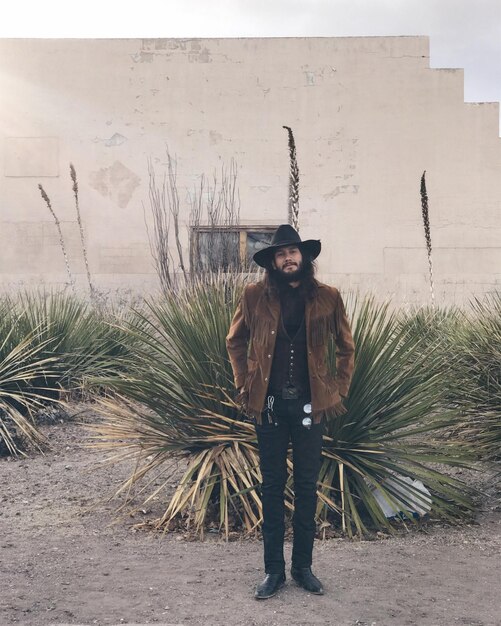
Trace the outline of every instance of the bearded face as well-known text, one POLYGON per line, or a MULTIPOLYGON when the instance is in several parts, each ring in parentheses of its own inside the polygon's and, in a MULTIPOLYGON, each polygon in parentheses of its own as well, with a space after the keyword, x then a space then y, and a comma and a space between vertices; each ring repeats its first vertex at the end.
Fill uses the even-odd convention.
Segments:
POLYGON ((272 264, 275 274, 280 281, 288 283, 293 283, 301 280, 303 272, 303 258, 300 249, 296 246, 286 246, 278 249, 275 253, 272 264))

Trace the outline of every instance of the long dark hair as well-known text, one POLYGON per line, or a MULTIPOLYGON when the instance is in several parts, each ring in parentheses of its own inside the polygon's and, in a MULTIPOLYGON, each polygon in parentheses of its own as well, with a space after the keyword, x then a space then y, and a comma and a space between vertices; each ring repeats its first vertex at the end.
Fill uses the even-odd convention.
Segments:
MULTIPOLYGON (((302 273, 298 290, 307 299, 311 299, 315 297, 318 289, 318 282, 315 278, 316 266, 316 262, 308 255, 303 254, 302 263, 302 273)), ((271 264, 265 270, 265 275, 263 281, 265 287, 265 291, 269 296, 273 295, 278 296, 286 281, 280 280, 278 272, 274 269, 271 264)))

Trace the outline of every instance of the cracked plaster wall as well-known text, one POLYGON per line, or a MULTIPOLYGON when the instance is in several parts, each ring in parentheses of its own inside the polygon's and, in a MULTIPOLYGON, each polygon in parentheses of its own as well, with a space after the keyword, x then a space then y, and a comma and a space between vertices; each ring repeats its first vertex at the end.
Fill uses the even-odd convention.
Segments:
POLYGON ((279 224, 287 219, 288 155, 284 123, 294 129, 301 175, 301 235, 322 238, 323 250, 319 262, 320 277, 343 288, 375 289, 380 297, 394 296, 396 301, 428 302, 429 292, 419 193, 420 176, 426 168, 437 297, 439 302, 461 301, 501 287, 501 150, 498 103, 471 104, 463 102, 463 74, 461 69, 430 69, 427 37, 375 37, 299 39, 0 40, 0 177, 0 284, 5 288, 37 283, 61 284, 67 279, 52 220, 36 188, 41 181, 63 226, 70 260, 80 284, 86 285, 68 167, 71 161, 76 168, 93 280, 103 288, 151 290, 157 287, 145 223, 149 221, 147 159, 151 158, 160 179, 166 167, 166 143, 177 161, 182 241, 187 259, 189 196, 202 173, 210 175, 233 158, 237 161, 242 224, 279 224))

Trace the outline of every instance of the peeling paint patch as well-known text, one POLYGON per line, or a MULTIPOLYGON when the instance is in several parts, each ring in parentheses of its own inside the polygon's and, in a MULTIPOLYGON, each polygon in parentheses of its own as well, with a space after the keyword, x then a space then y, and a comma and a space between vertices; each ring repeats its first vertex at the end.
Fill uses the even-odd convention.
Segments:
POLYGON ((91 172, 89 182, 90 186, 97 191, 104 197, 109 198, 121 208, 125 208, 128 204, 135 190, 140 183, 140 179, 138 176, 119 161, 115 161, 109 168, 103 168, 95 172, 91 172))
POLYGON ((154 46, 155 50, 166 50, 168 47, 168 40, 164 39, 155 39, 154 42, 154 46))
POLYGON ((357 194, 359 189, 359 185, 343 185, 341 186, 335 187, 332 191, 327 194, 324 194, 323 197, 325 200, 329 200, 341 194, 348 193, 357 194))
POLYGON ((315 75, 314 73, 309 71, 305 71, 306 82, 307 86, 314 86, 315 84, 315 75))
POLYGON ((223 136, 219 133, 215 131, 211 130, 209 134, 210 145, 215 145, 221 142, 223 138, 223 136))
POLYGON ((202 49, 198 42, 192 42, 191 50, 188 54, 188 60, 191 62, 206 63, 213 62, 208 48, 204 48, 202 49))
POLYGON ((258 186, 251 186, 252 189, 255 189, 259 191, 260 192, 265 193, 269 191, 272 187, 268 185, 262 185, 258 186))
POLYGON ((204 48, 201 52, 199 58, 199 62, 206 63, 211 62, 212 59, 211 59, 209 51, 207 48, 204 48))
POLYGON ((143 39, 141 46, 143 50, 154 50, 158 51, 165 50, 186 50, 187 43, 191 40, 175 39, 143 39))
POLYGON ((171 40, 167 39, 143 39, 143 43, 142 46, 144 50, 166 50, 173 47, 172 46, 171 40))
POLYGON ((127 137, 124 136, 118 133, 115 133, 111 138, 106 141, 105 142, 105 146, 110 147, 116 146, 120 145, 128 140, 127 137))
POLYGON ((152 63, 154 58, 154 57, 153 53, 149 53, 143 52, 141 51, 130 56, 134 63, 152 63))

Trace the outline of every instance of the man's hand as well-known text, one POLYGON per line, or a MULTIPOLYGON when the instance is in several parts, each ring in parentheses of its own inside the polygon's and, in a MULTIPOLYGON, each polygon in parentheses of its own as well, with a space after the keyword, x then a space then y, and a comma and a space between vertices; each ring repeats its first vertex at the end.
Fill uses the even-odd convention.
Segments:
POLYGON ((244 386, 241 387, 236 390, 235 401, 239 406, 242 411, 245 407, 246 401, 247 401, 246 392, 244 386))
POLYGON ((246 416, 247 405, 248 401, 248 394, 245 390, 244 385, 236 390, 236 392, 234 401, 238 408, 238 415, 237 419, 245 422, 249 421, 246 416))

